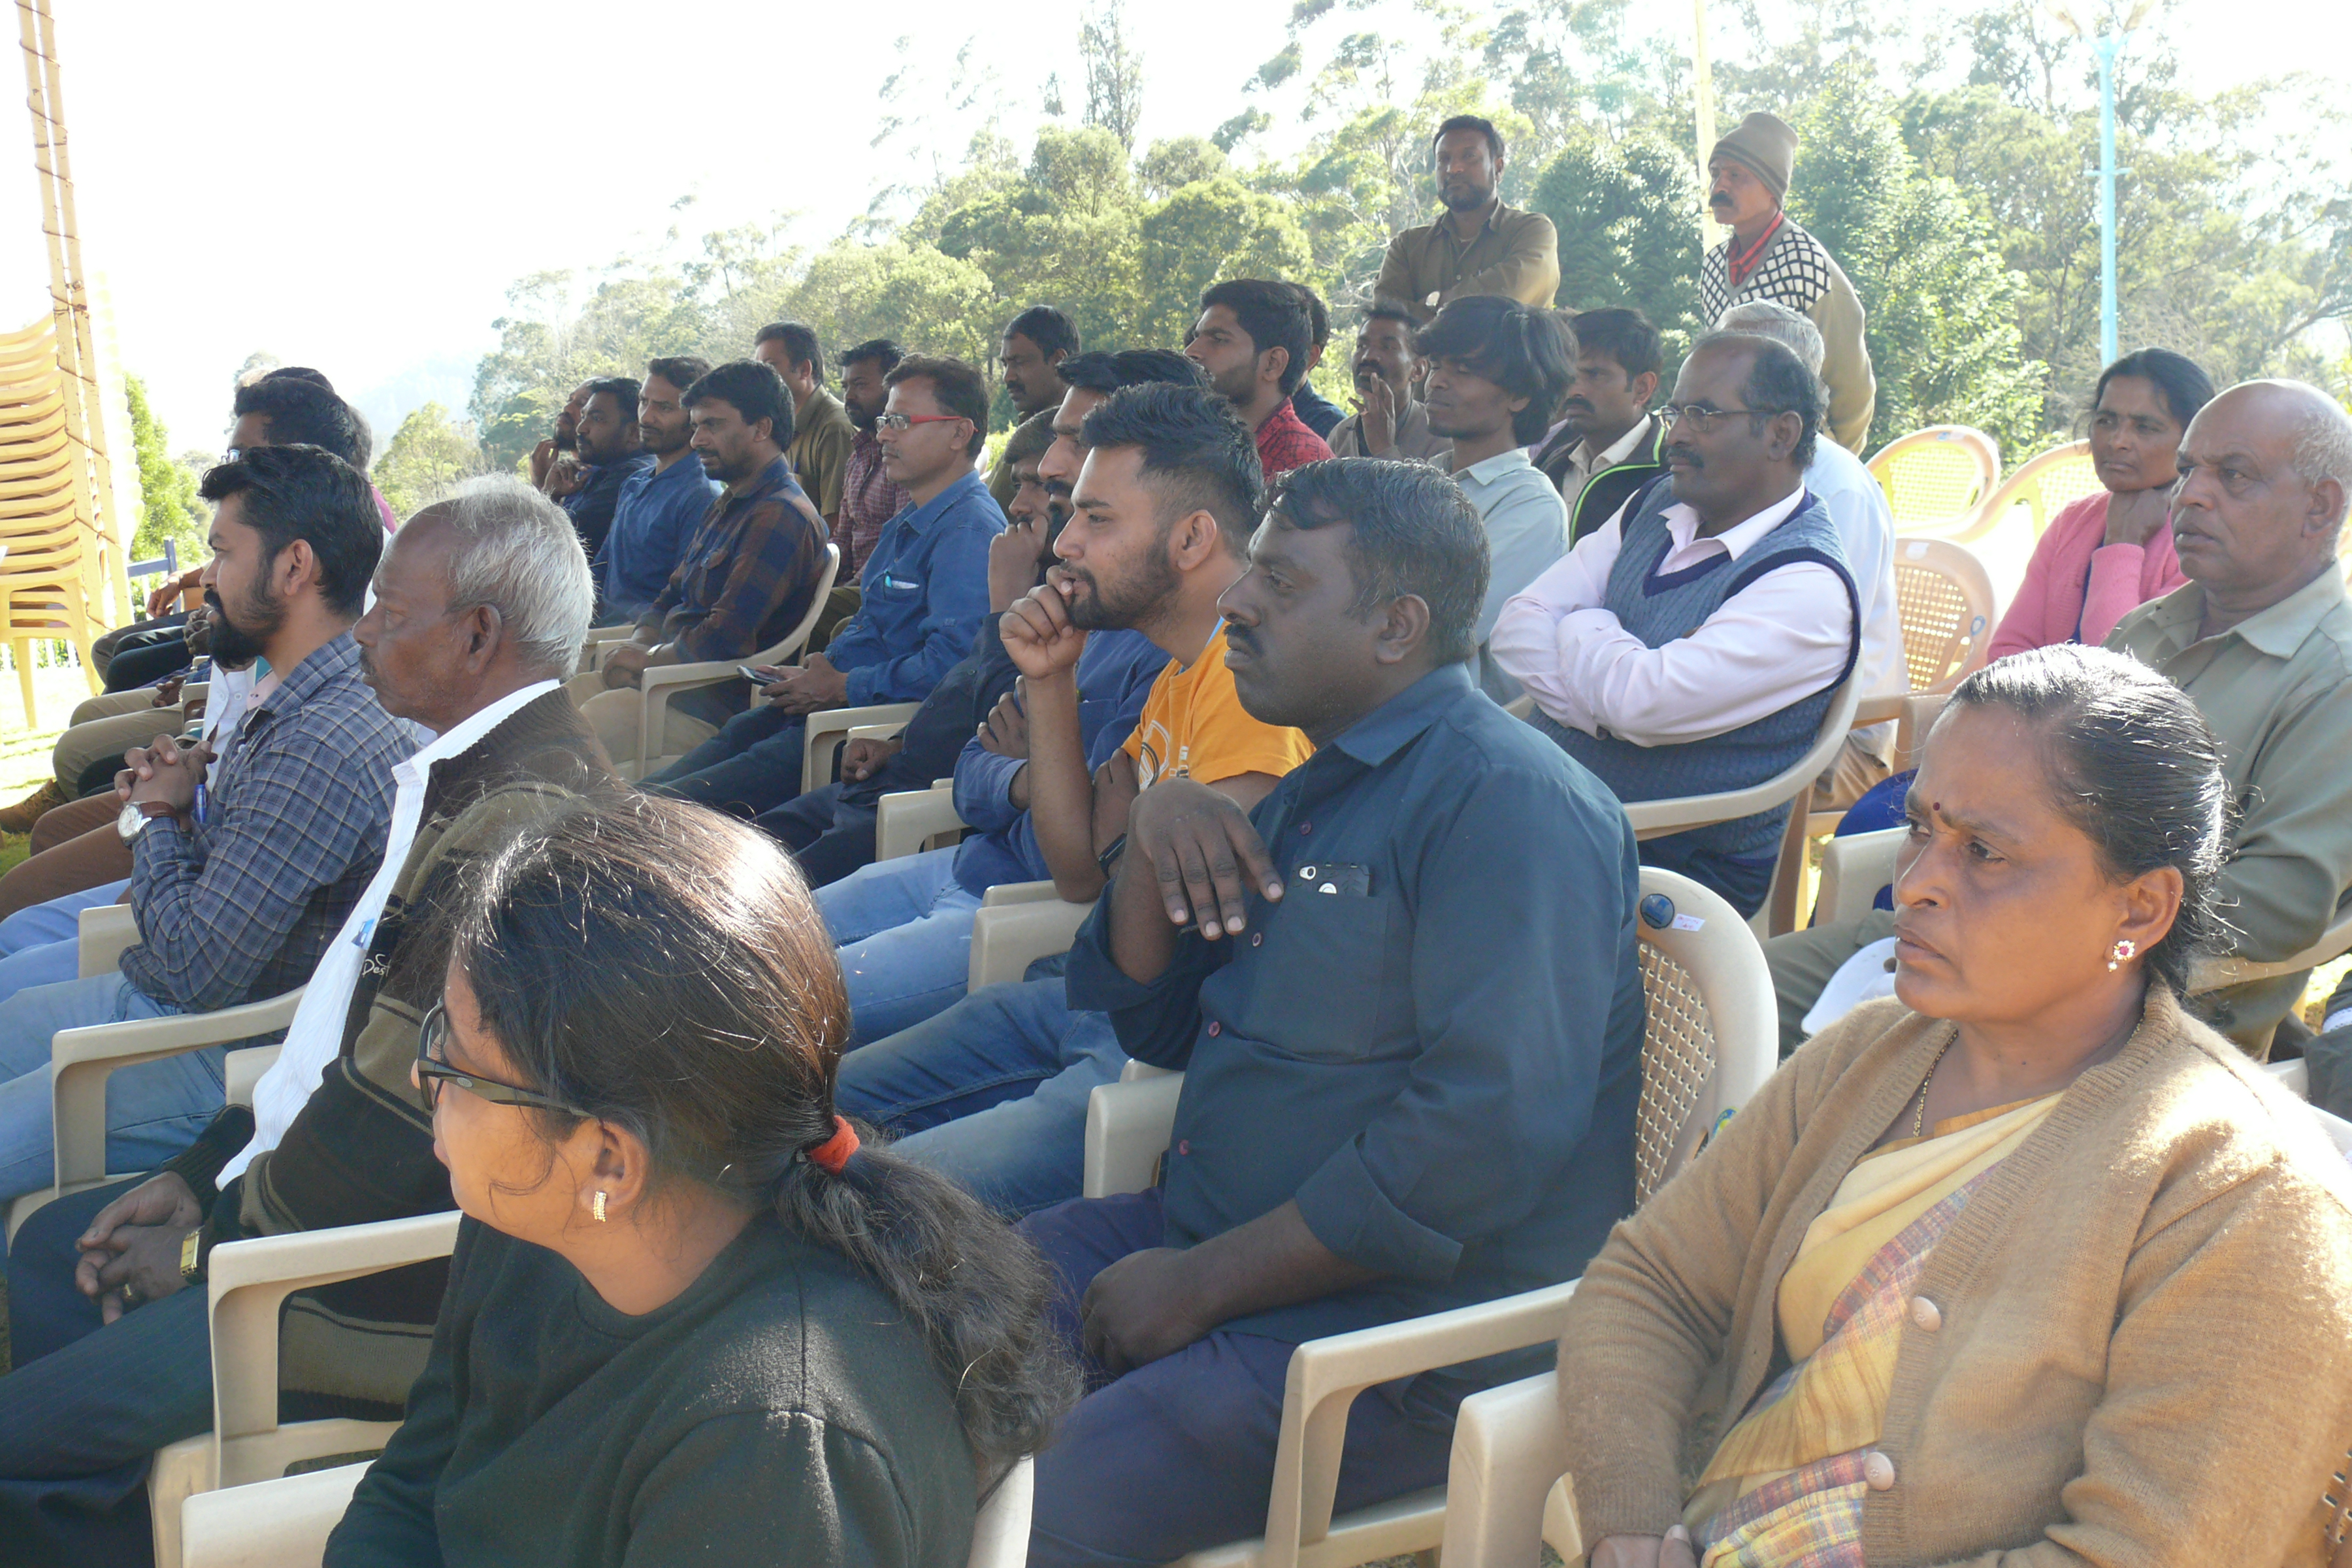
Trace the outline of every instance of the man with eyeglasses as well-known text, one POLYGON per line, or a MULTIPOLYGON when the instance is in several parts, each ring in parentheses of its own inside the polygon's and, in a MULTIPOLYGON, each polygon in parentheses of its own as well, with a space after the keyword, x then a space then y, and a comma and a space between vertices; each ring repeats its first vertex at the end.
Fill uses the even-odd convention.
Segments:
POLYGON ((979 370, 951 357, 908 356, 888 373, 887 407, 877 422, 887 476, 908 494, 909 503, 886 525, 863 569, 860 609, 836 630, 824 652, 808 655, 798 668, 759 670, 761 700, 647 782, 649 787, 751 816, 772 809, 799 794, 805 715, 822 709, 922 700, 967 652, 989 608, 987 563, 991 542, 1005 528, 1005 518, 974 468, 988 426, 988 393, 979 370))
MULTIPOLYGON (((1858 593, 1834 521, 1802 481, 1819 438, 1826 400, 1819 381, 1791 350, 1765 337, 1719 332, 1702 339, 1681 368, 1673 401, 1663 411, 1666 470, 1504 608, 1489 644, 1496 661, 1535 697, 1537 724, 1628 803, 1752 787, 1793 764, 1811 748, 1833 690, 1853 668, 1860 652, 1858 593)), ((1720 892, 1745 917, 1760 908, 1770 885, 1788 805, 1642 843, 1643 862, 1688 875, 1720 892)))

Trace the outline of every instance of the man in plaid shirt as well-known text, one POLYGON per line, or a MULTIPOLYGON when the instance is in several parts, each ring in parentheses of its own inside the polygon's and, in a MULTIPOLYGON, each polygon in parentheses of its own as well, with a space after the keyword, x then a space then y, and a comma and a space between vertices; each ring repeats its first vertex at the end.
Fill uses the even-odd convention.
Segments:
MULTIPOLYGON (((266 659, 271 673, 216 768, 207 749, 165 738, 133 752, 117 786, 126 802, 119 829, 134 850, 128 893, 142 941, 122 953, 119 973, 75 980, 75 942, 29 949, 0 963, 0 1200, 47 1186, 54 1171, 48 1066, 52 1036, 60 1029, 235 1006, 300 986, 377 869, 389 827, 394 765, 414 749, 410 731, 384 712, 362 678, 360 653, 350 636, 384 539, 366 479, 315 447, 255 448, 207 473, 200 493, 216 505, 205 581, 216 658, 266 659)), ((184 1147, 223 1103, 223 1047, 119 1069, 108 1083, 109 1161, 119 1169, 147 1169, 184 1147)))

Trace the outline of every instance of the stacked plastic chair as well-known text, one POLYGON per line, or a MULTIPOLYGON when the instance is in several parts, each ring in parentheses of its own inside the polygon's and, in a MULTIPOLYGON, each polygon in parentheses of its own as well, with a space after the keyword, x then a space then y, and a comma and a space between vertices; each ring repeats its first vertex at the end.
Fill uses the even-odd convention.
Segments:
POLYGON ((93 573, 100 563, 89 484, 80 449, 69 433, 65 392, 50 323, 0 337, 0 598, 7 618, 3 635, 13 651, 27 726, 37 728, 32 645, 41 641, 65 640, 78 649, 91 692, 100 687, 89 650, 97 632, 93 573))

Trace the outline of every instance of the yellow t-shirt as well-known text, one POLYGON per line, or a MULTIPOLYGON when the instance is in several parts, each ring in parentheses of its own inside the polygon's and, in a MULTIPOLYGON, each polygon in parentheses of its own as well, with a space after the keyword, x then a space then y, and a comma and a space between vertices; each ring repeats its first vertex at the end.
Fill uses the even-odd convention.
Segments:
POLYGON ((1154 681, 1138 723, 1123 748, 1137 765, 1139 785, 1147 788, 1162 776, 1189 776, 1207 784, 1255 772, 1279 777, 1307 759, 1314 747, 1299 730, 1266 724, 1251 716, 1242 705, 1225 661, 1226 634, 1222 622, 1216 634, 1188 669, 1171 660, 1154 681))

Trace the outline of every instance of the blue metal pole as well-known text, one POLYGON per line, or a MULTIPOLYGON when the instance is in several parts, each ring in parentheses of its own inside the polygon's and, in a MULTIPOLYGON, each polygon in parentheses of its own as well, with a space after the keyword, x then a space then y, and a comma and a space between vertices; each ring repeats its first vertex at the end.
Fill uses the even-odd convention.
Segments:
POLYGON ((2102 262, 2100 333, 2102 364, 2112 363, 2118 356, 2118 309, 2117 305, 2116 121, 2114 68, 2122 42, 2120 35, 2104 33, 2096 41, 2101 98, 2100 148, 2100 219, 2102 233, 2102 262))

